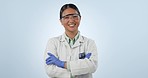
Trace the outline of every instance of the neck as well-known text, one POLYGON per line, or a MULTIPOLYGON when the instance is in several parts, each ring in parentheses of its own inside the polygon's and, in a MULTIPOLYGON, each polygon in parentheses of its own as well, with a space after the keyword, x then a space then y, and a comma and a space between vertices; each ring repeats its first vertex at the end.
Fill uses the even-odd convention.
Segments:
POLYGON ((65 32, 68 37, 72 39, 75 37, 78 32, 78 31, 74 32, 65 32))

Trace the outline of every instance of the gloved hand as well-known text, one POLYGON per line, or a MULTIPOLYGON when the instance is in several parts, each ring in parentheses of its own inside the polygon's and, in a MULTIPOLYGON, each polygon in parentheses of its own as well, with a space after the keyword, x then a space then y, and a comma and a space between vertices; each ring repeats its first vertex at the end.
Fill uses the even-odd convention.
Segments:
POLYGON ((85 55, 85 58, 89 59, 91 55, 91 53, 89 53, 85 55))
POLYGON ((65 65, 64 61, 62 61, 55 57, 53 54, 49 53, 48 54, 49 56, 46 60, 46 64, 48 65, 53 64, 59 67, 64 68, 64 63, 65 65))

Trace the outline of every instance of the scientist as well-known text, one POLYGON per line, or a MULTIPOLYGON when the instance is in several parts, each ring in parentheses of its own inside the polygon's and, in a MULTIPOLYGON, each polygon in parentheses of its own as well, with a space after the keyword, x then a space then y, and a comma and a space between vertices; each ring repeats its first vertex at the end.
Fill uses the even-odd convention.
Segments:
POLYGON ((94 41, 88 38, 81 35, 79 30, 78 29, 81 19, 81 15, 78 8, 73 4, 66 4, 62 6, 60 10, 60 21, 63 26, 65 29, 65 30, 64 34, 57 37, 51 38, 49 39, 46 47, 44 59, 45 59, 45 69, 48 76, 52 78, 93 78, 92 73, 96 72, 98 59, 97 49, 96 45, 94 41))

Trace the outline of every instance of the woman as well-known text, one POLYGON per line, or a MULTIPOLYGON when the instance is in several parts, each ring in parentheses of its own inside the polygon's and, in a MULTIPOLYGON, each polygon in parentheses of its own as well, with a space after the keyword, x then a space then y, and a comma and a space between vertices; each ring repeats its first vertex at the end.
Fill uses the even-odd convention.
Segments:
POLYGON ((73 4, 66 4, 64 5, 63 5, 60 11, 60 21, 64 28, 65 28, 65 32, 64 34, 57 37, 51 38, 49 39, 45 52, 45 58, 44 56, 45 62, 45 67, 47 75, 52 78, 92 78, 92 73, 96 72, 98 59, 97 49, 94 41, 81 35, 80 36, 80 32, 78 29, 81 19, 81 15, 78 8, 73 4))

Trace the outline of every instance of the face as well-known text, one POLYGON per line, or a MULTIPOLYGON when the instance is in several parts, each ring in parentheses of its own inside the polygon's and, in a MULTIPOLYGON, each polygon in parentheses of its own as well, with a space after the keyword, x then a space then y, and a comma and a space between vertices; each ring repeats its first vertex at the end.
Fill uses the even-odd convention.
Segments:
POLYGON ((71 8, 67 8, 69 9, 64 10, 62 14, 62 19, 60 19, 61 23, 64 27, 66 32, 75 33, 73 32, 78 32, 78 29, 80 22, 81 19, 80 16, 79 16, 77 11, 71 8))

